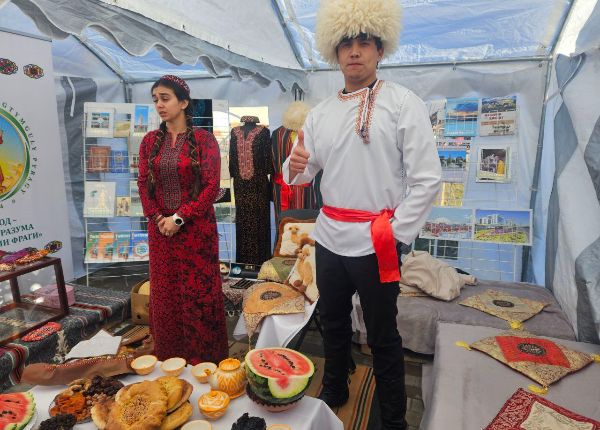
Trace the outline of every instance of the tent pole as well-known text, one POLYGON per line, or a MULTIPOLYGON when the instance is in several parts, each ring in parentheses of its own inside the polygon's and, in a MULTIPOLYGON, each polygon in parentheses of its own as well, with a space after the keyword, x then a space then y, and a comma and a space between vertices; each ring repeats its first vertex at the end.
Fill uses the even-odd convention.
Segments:
POLYGON ((303 61, 301 56, 296 45, 293 40, 287 24, 284 18, 280 8, 278 4, 277 0, 271 0, 272 5, 277 15, 285 35, 292 50, 300 67, 304 67, 303 61))
MULTIPOLYGON (((529 207, 533 212, 535 209, 541 171, 541 162, 543 149, 544 131, 544 126, 548 101, 548 90, 550 85, 552 74, 552 67, 556 49, 566 27, 566 24, 574 9, 573 5, 578 0, 574 0, 569 4, 569 8, 566 14, 564 14, 559 31, 557 31, 551 43, 550 55, 550 59, 547 64, 546 79, 540 125, 540 129, 538 137, 538 143, 536 151, 534 172, 532 181, 529 207)), ((521 281, 526 280, 531 262, 531 247, 527 246, 523 248, 521 271, 521 281)))

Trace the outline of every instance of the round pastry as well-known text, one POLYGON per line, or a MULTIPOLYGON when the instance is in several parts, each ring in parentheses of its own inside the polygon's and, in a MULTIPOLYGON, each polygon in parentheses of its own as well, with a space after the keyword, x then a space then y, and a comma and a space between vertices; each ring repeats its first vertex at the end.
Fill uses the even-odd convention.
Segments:
POLYGON ((132 385, 120 395, 110 413, 106 428, 110 430, 159 430, 163 421, 166 416, 167 406, 167 395, 159 382, 153 381, 145 381, 132 385))
POLYGON ((172 376, 159 377, 161 378, 156 379, 160 384, 165 391, 167 396, 167 411, 169 412, 176 409, 181 403, 180 401, 183 395, 185 387, 185 381, 176 377, 172 376))
POLYGON ((173 430, 181 426, 189 420, 193 413, 193 408, 190 402, 186 402, 165 418, 162 423, 160 430, 173 430))

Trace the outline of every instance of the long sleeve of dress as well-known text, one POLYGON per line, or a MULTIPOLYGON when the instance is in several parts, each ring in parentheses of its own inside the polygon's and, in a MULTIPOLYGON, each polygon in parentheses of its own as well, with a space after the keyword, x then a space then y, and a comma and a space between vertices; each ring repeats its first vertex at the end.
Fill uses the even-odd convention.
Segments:
POLYGON ((235 134, 232 129, 230 138, 229 153, 229 172, 231 178, 235 178, 239 176, 238 158, 237 153, 237 139, 235 134))
POLYGON ((212 207, 218 193, 220 181, 220 154, 218 144, 214 136, 210 133, 201 134, 196 130, 196 140, 200 148, 201 158, 200 162, 201 180, 201 190, 196 200, 187 202, 181 205, 177 212, 178 215, 185 219, 203 216, 208 209, 212 207))
POLYGON ((139 162, 139 171, 137 183, 140 197, 144 214, 144 216, 150 218, 159 213, 159 209, 156 200, 148 195, 149 167, 149 157, 157 136, 155 132, 151 132, 145 135, 140 145, 139 162))

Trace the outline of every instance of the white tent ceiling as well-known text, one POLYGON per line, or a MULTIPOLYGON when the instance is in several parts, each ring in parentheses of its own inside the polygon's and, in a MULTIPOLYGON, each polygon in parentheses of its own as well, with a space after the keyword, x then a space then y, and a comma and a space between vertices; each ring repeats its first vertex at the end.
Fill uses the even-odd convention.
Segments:
MULTIPOLYGON (((315 19, 320 0, 11 0, 13 4, 33 20, 42 33, 54 39, 61 39, 73 34, 126 81, 136 82, 154 79, 170 69, 187 77, 220 76, 229 75, 238 80, 252 79, 265 86, 276 80, 285 91, 291 89, 295 83, 306 88, 306 73, 311 70, 321 70, 329 67, 315 51, 314 42, 315 19)), ((400 0, 404 8, 404 19, 400 47, 397 53, 386 60, 384 66, 423 63, 500 60, 549 56, 573 0, 505 0, 501 2, 484 0, 400 0)), ((0 16, 11 8, 6 7, 0 10, 0 16)), ((11 1, 0 0, 0 6, 11 1)))

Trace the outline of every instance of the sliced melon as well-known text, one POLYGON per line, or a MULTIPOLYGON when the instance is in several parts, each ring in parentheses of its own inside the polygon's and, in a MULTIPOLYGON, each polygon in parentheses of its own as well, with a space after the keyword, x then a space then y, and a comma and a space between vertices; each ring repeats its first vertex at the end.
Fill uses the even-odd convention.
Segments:
POLYGON ((21 393, 16 393, 0 394, 0 430, 21 430, 29 423, 35 411, 35 403, 33 395, 28 392, 21 393))
POLYGON ((285 348, 264 348, 250 351, 245 357, 245 366, 250 388, 255 395, 269 403, 280 405, 293 402, 302 397, 307 389, 314 374, 314 363, 304 355, 296 351, 285 348))

